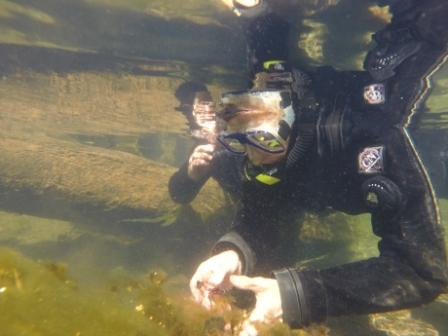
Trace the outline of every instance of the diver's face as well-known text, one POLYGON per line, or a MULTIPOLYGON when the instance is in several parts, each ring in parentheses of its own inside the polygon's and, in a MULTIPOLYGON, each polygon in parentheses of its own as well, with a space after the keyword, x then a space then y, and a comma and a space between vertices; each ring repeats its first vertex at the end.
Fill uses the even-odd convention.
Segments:
MULTIPOLYGON (((278 133, 279 118, 273 118, 261 120, 258 117, 257 120, 236 120, 239 118, 234 118, 227 123, 227 132, 232 133, 242 133, 261 130, 269 132, 274 135, 278 133)), ((244 144, 248 158, 253 165, 257 166, 275 164, 285 158, 287 152, 286 151, 279 153, 269 153, 249 144, 244 144)), ((285 140, 278 136, 277 139, 286 149, 288 146, 289 139, 285 140)))

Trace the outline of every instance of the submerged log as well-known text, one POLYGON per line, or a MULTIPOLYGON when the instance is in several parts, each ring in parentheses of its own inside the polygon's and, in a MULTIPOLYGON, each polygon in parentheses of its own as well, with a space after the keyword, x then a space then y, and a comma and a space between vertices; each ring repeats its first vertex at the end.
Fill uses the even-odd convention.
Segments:
MULTIPOLYGON (((134 155, 122 152, 87 146, 46 138, 41 138, 32 142, 22 139, 4 138, 0 139, 0 186, 4 195, 2 203, 6 202, 9 193, 28 192, 46 197, 56 198, 66 203, 93 206, 110 211, 120 208, 155 214, 170 213, 176 210, 177 206, 170 199, 167 188, 169 179, 176 169, 167 165, 144 159, 134 155)), ((220 208, 224 203, 223 195, 216 183, 210 181, 191 206, 201 214, 206 215, 220 208)))

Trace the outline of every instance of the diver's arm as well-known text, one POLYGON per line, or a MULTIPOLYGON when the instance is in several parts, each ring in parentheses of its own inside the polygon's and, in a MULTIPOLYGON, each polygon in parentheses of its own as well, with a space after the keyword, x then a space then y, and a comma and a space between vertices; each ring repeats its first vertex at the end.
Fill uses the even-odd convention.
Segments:
POLYGON ((192 201, 207 180, 213 173, 213 168, 212 161, 219 159, 215 155, 215 145, 211 144, 206 144, 195 147, 188 160, 171 178, 169 184, 169 189, 171 197, 175 202, 182 203, 188 203, 192 201))
POLYGON ((324 320, 326 316, 336 316, 350 314, 362 314, 409 308, 430 302, 446 289, 448 282, 448 272, 445 245, 436 203, 431 187, 423 168, 405 131, 394 128, 389 132, 385 141, 386 158, 384 164, 386 170, 384 176, 398 187, 402 195, 400 204, 395 213, 383 210, 377 210, 372 213, 372 224, 374 233, 382 238, 379 244, 379 257, 322 270, 283 270, 276 273, 281 292, 284 314, 284 320, 293 326, 300 326, 324 320))
POLYGON ((233 228, 230 232, 221 237, 215 245, 213 249, 213 254, 229 249, 237 251, 242 262, 242 274, 249 275, 264 273, 269 272, 272 266, 271 261, 277 257, 276 248, 283 243, 279 228, 279 219, 284 208, 277 203, 277 199, 273 197, 272 192, 264 193, 256 188, 253 184, 247 184, 243 186, 241 206, 234 219, 233 228))
POLYGON ((447 1, 429 0, 381 0, 380 2, 390 5, 393 16, 392 22, 373 36, 377 46, 369 52, 364 63, 364 67, 370 74, 372 78, 372 83, 381 84, 385 87, 386 98, 384 104, 372 105, 388 125, 394 125, 407 126, 415 114, 426 110, 421 108, 431 88, 430 77, 446 60, 448 41, 448 5, 447 1))
POLYGON ((188 174, 188 162, 186 162, 178 171, 171 176, 169 183, 169 192, 172 199, 174 201, 181 204, 187 204, 194 200, 198 193, 209 177, 207 176, 200 180, 196 181, 190 178, 188 174))
POLYGON ((170 179, 169 184, 169 192, 172 199, 177 203, 186 204, 193 200, 209 178, 213 178, 218 182, 225 192, 237 198, 239 197, 239 187, 240 177, 238 173, 239 165, 239 161, 229 151, 218 148, 209 144, 196 147, 189 159, 170 179), (197 163, 196 169, 194 174, 192 174, 193 166, 197 163))

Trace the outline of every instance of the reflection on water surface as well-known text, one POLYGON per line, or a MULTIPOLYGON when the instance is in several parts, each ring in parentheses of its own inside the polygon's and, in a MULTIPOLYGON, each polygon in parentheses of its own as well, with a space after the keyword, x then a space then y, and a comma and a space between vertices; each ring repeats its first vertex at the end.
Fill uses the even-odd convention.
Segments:
MULTIPOLYGON (((205 313, 188 301, 187 282, 194 267, 229 221, 231 202, 214 183, 209 183, 190 207, 179 208, 168 198, 167 185, 168 178, 185 159, 194 144, 188 135, 188 120, 178 111, 183 102, 176 92, 181 84, 190 81, 205 83, 216 98, 223 91, 245 86, 244 47, 240 29, 234 18, 218 4, 209 1, 107 0, 70 1, 46 0, 0 2, 0 244, 0 322, 2 335, 221 335, 223 313, 205 313)), ((384 24, 388 16, 356 1, 307 1, 297 4, 297 13, 287 13, 292 19, 305 17, 306 21, 296 20, 302 47, 294 56, 302 63, 331 64, 344 68, 358 68, 369 41, 368 36, 384 24), (342 23, 335 18, 347 17, 342 23)), ((322 266, 376 255, 376 243, 365 217, 350 218, 337 214, 332 217, 308 217, 301 233, 303 259, 297 263, 322 266)), ((300 335, 433 335, 446 333, 447 301, 443 295, 437 302, 413 311, 329 320, 328 325, 295 332, 300 335)), ((437 166, 437 156, 445 138, 448 106, 448 83, 446 66, 437 76, 432 95, 415 137, 440 196, 448 197, 442 171, 437 166)), ((267 335, 288 335, 284 326, 275 326, 267 335)), ((444 218, 448 215, 448 201, 441 199, 444 218)), ((223 317, 235 323, 241 316, 227 316, 223 317)))

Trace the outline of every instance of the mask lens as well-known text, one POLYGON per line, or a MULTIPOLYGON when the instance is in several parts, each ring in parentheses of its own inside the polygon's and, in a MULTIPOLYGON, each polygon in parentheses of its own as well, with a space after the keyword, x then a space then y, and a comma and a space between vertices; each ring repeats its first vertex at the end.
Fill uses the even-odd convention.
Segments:
POLYGON ((246 152, 245 146, 238 140, 233 138, 222 138, 221 140, 225 146, 233 152, 237 153, 242 154, 246 152))
POLYGON ((261 147, 267 151, 276 153, 284 151, 285 149, 283 145, 280 142, 275 136, 268 132, 259 132, 252 134, 248 134, 247 137, 249 141, 261 147))

